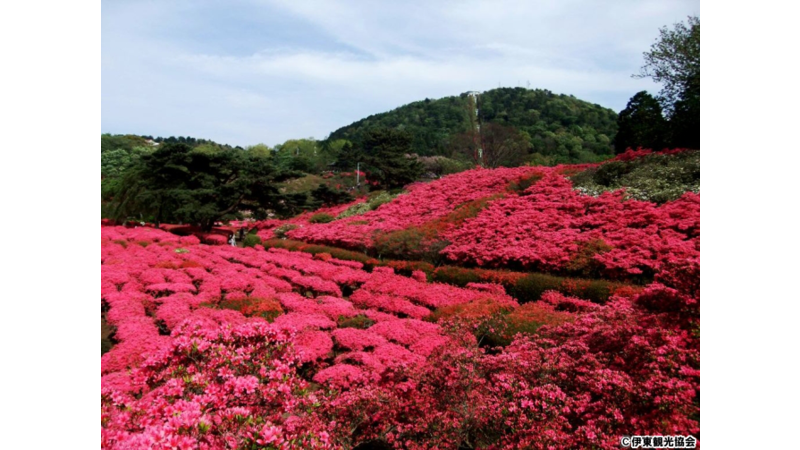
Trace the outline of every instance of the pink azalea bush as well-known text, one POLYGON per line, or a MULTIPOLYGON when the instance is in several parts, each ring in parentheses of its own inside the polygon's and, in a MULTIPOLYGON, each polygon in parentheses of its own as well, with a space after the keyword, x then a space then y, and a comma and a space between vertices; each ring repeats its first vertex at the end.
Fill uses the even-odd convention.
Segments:
POLYGON ((623 278, 645 272, 655 274, 668 264, 699 256, 699 241, 700 195, 689 192, 679 199, 659 206, 649 202, 626 200, 623 191, 604 193, 597 197, 585 196, 573 190, 569 181, 556 173, 551 173, 520 195, 494 201, 475 218, 467 219, 461 227, 445 234, 444 238, 452 243, 441 252, 451 261, 497 267, 516 266, 535 270, 553 272, 566 271, 587 246, 594 245, 597 251, 586 258, 599 274, 614 278, 623 278))
POLYGON ((407 193, 365 214, 341 219, 325 224, 305 224, 287 233, 289 238, 312 242, 337 245, 352 248, 371 247, 373 234, 378 231, 393 231, 421 225, 445 216, 458 206, 504 191, 510 182, 537 173, 541 169, 534 167, 519 167, 490 170, 476 169, 448 176, 432 182, 415 184, 407 187, 407 193))
MULTIPOLYGON (((497 283, 470 283, 464 288, 429 282, 422 272, 405 277, 384 266, 366 272, 360 264, 284 250, 207 245, 153 228, 101 227, 101 307, 115 344, 101 359, 101 447, 110 449, 151 448, 350 448, 363 443, 377 443, 400 449, 447 448, 618 448, 619 436, 637 434, 699 434, 699 251, 657 259, 655 281, 634 295, 614 297, 604 305, 547 291, 538 302, 521 305, 497 283)), ((624 226, 605 224, 589 225, 594 220, 635 222, 634 216, 615 218, 629 209, 699 244, 699 222, 685 212, 694 199, 657 208, 639 205, 623 206, 606 216, 578 200, 561 208, 562 180, 545 178, 518 199, 536 195, 554 195, 548 211, 573 211, 572 221, 586 220, 579 232, 623 233, 624 226)))

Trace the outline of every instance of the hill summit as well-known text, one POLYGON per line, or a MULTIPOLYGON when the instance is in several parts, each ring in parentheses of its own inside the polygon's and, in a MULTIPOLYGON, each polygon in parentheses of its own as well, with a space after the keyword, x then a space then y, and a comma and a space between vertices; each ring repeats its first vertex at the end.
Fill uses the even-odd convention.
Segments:
POLYGON ((407 104, 388 112, 373 115, 336 130, 330 135, 329 140, 344 139, 355 142, 359 142, 368 131, 383 127, 404 129, 412 135, 412 150, 422 156, 442 155, 450 156, 458 149, 461 135, 488 124, 495 124, 513 128, 530 142, 528 161, 539 163, 563 163, 592 162, 607 158, 615 154, 612 143, 617 131, 617 113, 610 109, 578 99, 570 95, 555 94, 547 90, 518 88, 499 88, 480 93, 468 92, 435 100, 427 99, 407 104))

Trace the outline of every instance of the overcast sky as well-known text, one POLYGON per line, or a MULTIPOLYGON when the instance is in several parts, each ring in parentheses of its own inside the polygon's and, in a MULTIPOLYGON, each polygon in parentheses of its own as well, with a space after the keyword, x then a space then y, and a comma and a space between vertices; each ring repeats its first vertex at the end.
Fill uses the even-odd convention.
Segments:
POLYGON ((485 91, 500 86, 541 88, 577 97, 619 111, 639 90, 659 91, 659 86, 646 79, 632 79, 643 63, 642 55, 658 37, 658 29, 699 13, 699 0, 626 1, 570 0, 540 1, 271 1, 102 1, 102 132, 170 136, 187 135, 233 145, 277 144, 291 138, 323 138, 336 129, 372 114, 384 112, 416 100, 456 95, 471 90, 485 91))

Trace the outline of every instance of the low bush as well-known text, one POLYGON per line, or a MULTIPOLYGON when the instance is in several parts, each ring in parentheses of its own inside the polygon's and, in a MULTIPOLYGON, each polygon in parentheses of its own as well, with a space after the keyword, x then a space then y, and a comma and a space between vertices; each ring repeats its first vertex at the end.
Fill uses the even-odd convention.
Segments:
POLYGON ((379 257, 386 257, 397 258, 407 260, 421 260, 436 264, 442 259, 440 252, 449 244, 447 241, 437 240, 435 231, 416 227, 411 227, 406 229, 388 232, 380 232, 376 233, 373 239, 373 245, 379 257))
POLYGON ((564 279, 556 276, 536 273, 531 273, 524 276, 514 283, 506 287, 507 293, 522 303, 537 301, 545 291, 551 290, 555 290, 559 291, 562 286, 564 279))
POLYGON ((310 223, 327 223, 331 222, 336 219, 335 218, 335 217, 329 214, 325 213, 319 213, 311 216, 309 220, 310 223))
POLYGON ((390 267, 394 269, 396 273, 407 276, 411 276, 414 271, 422 271, 428 278, 435 272, 435 266, 430 263, 422 261, 407 261, 389 260, 382 262, 382 265, 390 267))
POLYGON ((606 191, 625 188, 628 196, 635 199, 655 202, 660 204, 677 199, 689 190, 698 194, 700 187, 700 151, 673 151, 665 153, 653 153, 633 158, 625 158, 605 163, 599 166, 574 175, 571 179, 575 188, 586 194, 595 196, 606 191))
POLYGON ((331 185, 326 184, 322 184, 312 191, 311 195, 317 202, 323 206, 331 206, 344 204, 353 201, 354 199, 352 195, 346 191, 342 185, 331 181, 331 185))
POLYGON ((486 333, 484 341, 487 346, 500 346, 504 347, 511 344, 517 334, 521 333, 531 335, 536 334, 541 326, 557 326, 574 319, 573 314, 567 312, 555 311, 551 305, 535 302, 525 304, 514 310, 508 314, 502 315, 486 333))
POLYGON ((339 316, 337 323, 339 328, 351 328, 366 329, 372 326, 375 322, 371 319, 364 315, 356 315, 358 316, 351 317, 339 316))
POLYGON ((401 193, 394 194, 384 191, 379 191, 379 192, 372 194, 368 200, 352 206, 339 214, 335 219, 340 219, 357 215, 362 215, 368 212, 376 209, 382 205, 390 202, 396 198, 401 193))
POLYGON ((485 280, 474 270, 452 266, 442 266, 435 270, 432 277, 433 281, 441 282, 455 285, 460 287, 464 287, 469 283, 474 282, 478 283, 485 280))
POLYGON ((361 202, 354 205, 337 215, 337 219, 345 218, 357 215, 362 215, 371 210, 369 203, 365 202, 361 202))
POLYGON ((298 225, 294 224, 284 224, 274 229, 273 232, 276 237, 280 239, 287 239, 287 233, 292 230, 298 228, 298 225))
POLYGON ((261 239, 258 235, 254 234, 249 234, 244 237, 243 242, 243 246, 246 247, 255 247, 255 245, 258 245, 262 243, 261 239))
POLYGON ((601 304, 605 303, 610 296, 624 291, 625 295, 630 295, 641 290, 640 287, 622 283, 610 282, 605 280, 562 277, 538 273, 515 272, 500 270, 475 269, 452 266, 443 266, 435 269, 431 280, 463 287, 470 283, 492 282, 500 284, 505 288, 507 293, 522 303, 535 302, 548 290, 553 290, 601 304))
POLYGON ((322 255, 323 258, 332 257, 337 259, 361 262, 367 272, 378 266, 392 267, 399 274, 411 276, 414 271, 420 271, 426 274, 429 281, 450 284, 464 288, 469 283, 497 283, 504 287, 507 293, 521 303, 537 302, 545 291, 552 290, 600 304, 604 303, 613 295, 621 295, 630 296, 641 291, 642 287, 629 284, 598 279, 590 279, 566 277, 537 273, 490 269, 470 268, 454 266, 436 266, 428 261, 390 260, 379 260, 364 253, 332 247, 291 240, 272 239, 262 242, 265 248, 273 247, 322 255))

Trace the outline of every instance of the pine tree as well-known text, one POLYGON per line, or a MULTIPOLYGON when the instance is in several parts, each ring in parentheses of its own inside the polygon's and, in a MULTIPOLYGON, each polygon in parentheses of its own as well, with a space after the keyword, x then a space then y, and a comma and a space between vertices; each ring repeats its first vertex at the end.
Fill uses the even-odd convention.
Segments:
POLYGON ((660 150, 666 145, 666 139, 667 123, 660 104, 655 98, 645 91, 641 91, 632 97, 625 108, 618 116, 618 130, 615 140, 615 150, 617 154, 624 152, 628 148, 634 148, 641 147, 660 150))

